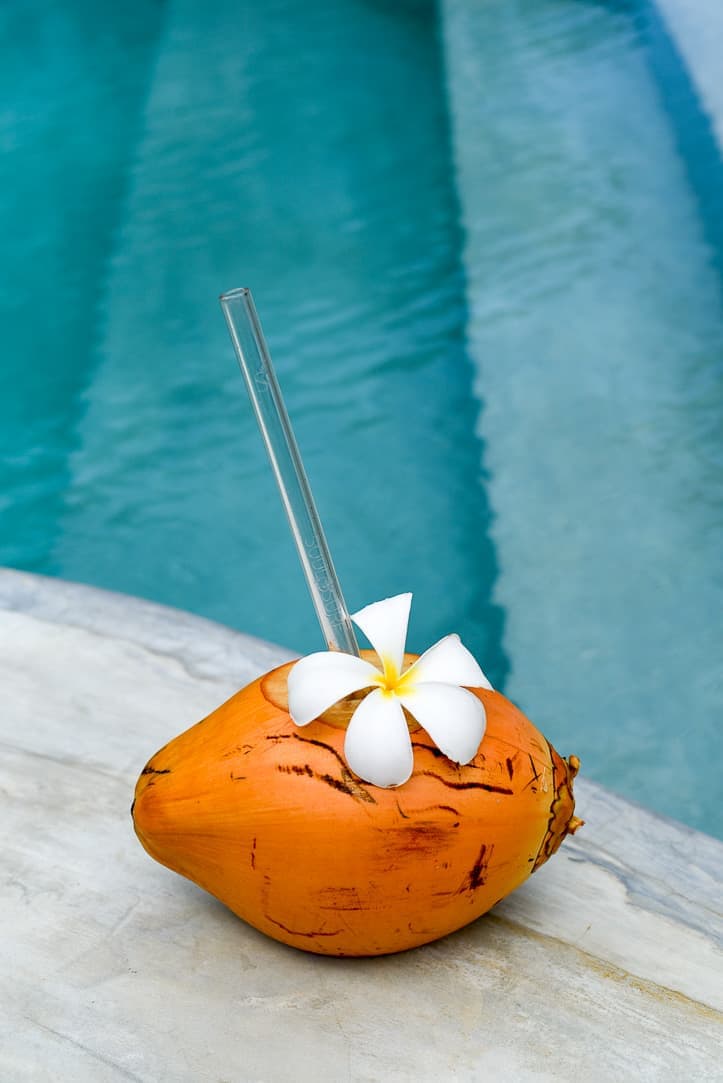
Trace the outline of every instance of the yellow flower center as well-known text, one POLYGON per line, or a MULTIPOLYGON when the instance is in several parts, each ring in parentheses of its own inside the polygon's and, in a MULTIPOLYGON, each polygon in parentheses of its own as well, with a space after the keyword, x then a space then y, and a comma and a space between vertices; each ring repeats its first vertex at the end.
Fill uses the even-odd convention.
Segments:
POLYGON ((386 656, 382 657, 383 671, 380 672, 375 682, 385 695, 401 695, 410 690, 413 682, 409 678, 409 671, 404 673, 400 673, 392 659, 386 656))

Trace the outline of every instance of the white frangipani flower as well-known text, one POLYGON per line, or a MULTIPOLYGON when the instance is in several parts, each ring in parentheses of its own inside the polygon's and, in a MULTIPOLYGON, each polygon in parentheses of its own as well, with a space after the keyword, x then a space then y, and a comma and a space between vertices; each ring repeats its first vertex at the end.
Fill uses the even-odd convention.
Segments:
POLYGON ((359 777, 380 787, 399 786, 408 780, 413 770, 412 746, 403 708, 409 712, 448 758, 463 765, 475 757, 485 731, 486 719, 483 703, 468 688, 492 687, 475 660, 456 635, 447 635, 431 647, 402 673, 412 594, 406 593, 373 603, 351 617, 369 640, 381 661, 382 669, 361 658, 341 652, 318 652, 298 660, 288 676, 288 705, 293 722, 304 727, 346 696, 368 688, 369 692, 354 711, 346 732, 344 751, 349 766, 359 777))

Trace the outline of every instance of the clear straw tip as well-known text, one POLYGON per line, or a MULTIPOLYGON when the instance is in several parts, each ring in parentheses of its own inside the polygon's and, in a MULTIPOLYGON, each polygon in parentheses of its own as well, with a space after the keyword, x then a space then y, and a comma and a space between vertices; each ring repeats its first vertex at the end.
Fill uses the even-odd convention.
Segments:
POLYGON ((286 409, 250 290, 242 287, 222 293, 220 300, 232 342, 271 463, 324 638, 329 648, 359 656, 358 645, 286 409))

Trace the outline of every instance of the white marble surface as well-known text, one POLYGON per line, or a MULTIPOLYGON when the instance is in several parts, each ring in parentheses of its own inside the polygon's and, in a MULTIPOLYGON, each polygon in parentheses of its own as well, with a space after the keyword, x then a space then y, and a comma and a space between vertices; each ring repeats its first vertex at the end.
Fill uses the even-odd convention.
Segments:
POLYGON ((0 570, 0 828, 3 858, 0 882, 0 1081, 145 1081, 149 1083, 329 1080, 338 1081, 501 1080, 720 1080, 722 979, 720 889, 723 844, 631 805, 580 779, 577 808, 588 824, 555 858, 490 915, 443 941, 400 956, 371 960, 337 960, 306 955, 261 937, 197 888, 152 862, 135 840, 128 811, 136 775, 150 754, 285 652, 188 615, 69 584, 0 570))

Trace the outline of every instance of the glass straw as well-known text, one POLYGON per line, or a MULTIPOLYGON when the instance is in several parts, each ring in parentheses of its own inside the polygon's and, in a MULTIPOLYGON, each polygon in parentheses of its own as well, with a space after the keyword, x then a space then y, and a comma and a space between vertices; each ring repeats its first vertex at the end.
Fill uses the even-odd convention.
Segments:
POLYGON ((271 463, 321 628, 329 649, 359 655, 358 645, 299 452, 250 290, 238 287, 221 295, 220 300, 233 345, 271 463))

